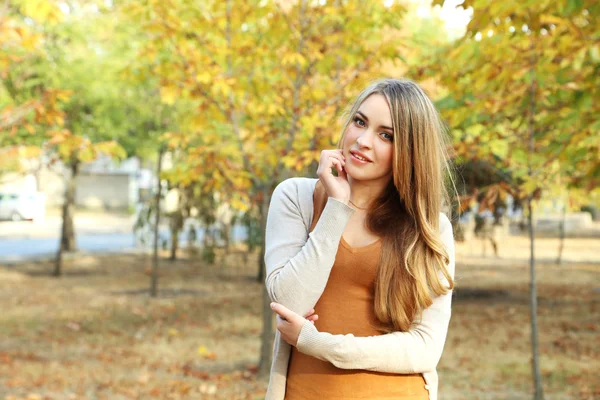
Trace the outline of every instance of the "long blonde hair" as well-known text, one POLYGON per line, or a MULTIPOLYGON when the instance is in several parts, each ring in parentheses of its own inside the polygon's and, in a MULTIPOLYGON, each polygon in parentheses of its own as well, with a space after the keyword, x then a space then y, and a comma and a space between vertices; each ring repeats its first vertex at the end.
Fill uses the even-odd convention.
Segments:
POLYGON ((381 331, 407 331, 423 310, 432 304, 432 297, 446 293, 455 286, 447 267, 449 256, 441 241, 439 233, 439 221, 443 202, 448 203, 449 196, 446 187, 446 178, 451 177, 447 152, 448 138, 439 114, 425 92, 414 82, 408 80, 386 79, 373 83, 360 94, 347 114, 338 148, 342 148, 343 140, 349 126, 361 104, 371 95, 380 94, 385 97, 390 108, 394 133, 393 146, 393 177, 385 190, 371 205, 367 213, 366 224, 368 229, 382 238, 382 246, 375 285, 374 302, 375 313, 381 324, 381 331))

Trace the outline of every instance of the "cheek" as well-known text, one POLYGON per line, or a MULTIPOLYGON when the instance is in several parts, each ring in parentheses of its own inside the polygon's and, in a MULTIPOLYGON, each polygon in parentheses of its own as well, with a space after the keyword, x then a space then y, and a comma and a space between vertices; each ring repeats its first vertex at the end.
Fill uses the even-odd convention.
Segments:
POLYGON ((349 126, 344 136, 343 145, 343 149, 349 149, 353 144, 356 140, 357 136, 358 136, 357 129, 353 129, 353 127, 349 126))
POLYGON ((386 144, 379 149, 378 156, 378 160, 387 167, 386 168, 386 169, 390 169, 392 168, 393 156, 393 148, 391 144, 386 144))

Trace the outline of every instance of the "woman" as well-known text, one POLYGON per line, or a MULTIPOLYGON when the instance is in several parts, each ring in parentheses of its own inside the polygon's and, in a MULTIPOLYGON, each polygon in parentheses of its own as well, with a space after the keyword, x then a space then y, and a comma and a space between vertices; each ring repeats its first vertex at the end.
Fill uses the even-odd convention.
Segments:
POLYGON ((267 221, 265 260, 267 270, 266 287, 273 302, 270 307, 279 315, 274 350, 274 357, 266 400, 399 399, 408 400, 437 399, 437 374, 435 369, 443 349, 449 322, 454 269, 454 247, 451 223, 440 211, 446 197, 445 178, 448 168, 444 130, 434 106, 419 86, 410 81, 388 79, 374 83, 361 93, 348 114, 338 149, 322 151, 316 179, 294 178, 281 182, 273 193, 267 221))

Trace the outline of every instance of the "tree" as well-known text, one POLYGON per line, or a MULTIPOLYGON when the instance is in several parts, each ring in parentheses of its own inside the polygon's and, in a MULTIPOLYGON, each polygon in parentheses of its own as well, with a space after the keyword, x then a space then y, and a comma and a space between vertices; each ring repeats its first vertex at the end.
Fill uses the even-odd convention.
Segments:
POLYGON ((53 156, 51 163, 59 159, 67 168, 65 179, 65 198, 63 206, 63 223, 60 243, 54 275, 61 275, 62 252, 75 250, 75 234, 73 224, 75 193, 75 181, 82 163, 91 161, 101 154, 122 158, 126 155, 124 149, 117 142, 124 131, 122 123, 126 118, 117 107, 111 108, 112 104, 119 103, 115 70, 102 52, 100 23, 96 25, 90 22, 102 22, 103 15, 95 8, 77 2, 63 3, 70 10, 65 15, 54 2, 25 0, 9 7, 13 22, 7 23, 7 27, 15 26, 16 38, 21 38, 20 47, 9 37, 6 53, 2 53, 3 60, 19 60, 16 64, 4 63, 9 67, 5 72, 4 87, 10 101, 4 108, 2 122, 5 127, 10 126, 9 135, 2 137, 1 146, 28 144, 53 156), (23 34, 28 30, 36 34, 23 34))
POLYGON ((70 92, 51 87, 41 79, 39 66, 45 56, 43 45, 46 39, 45 33, 38 27, 42 24, 51 25, 60 24, 63 16, 56 4, 46 1, 37 1, 23 0, 14 2, 4 2, 0 9, 0 74, 2 84, 0 86, 0 172, 22 171, 21 158, 34 158, 38 156, 44 138, 39 133, 45 129, 59 127, 64 124, 64 114, 60 108, 61 103, 69 99, 70 92), (27 19, 33 23, 26 23, 27 19))
POLYGON ((66 165, 68 171, 65 177, 65 196, 62 214, 63 218, 60 243, 54 275, 58 277, 61 273, 62 252, 75 250, 74 216, 76 181, 81 165, 96 159, 101 153, 122 160, 126 155, 125 149, 118 142, 126 133, 122 124, 126 116, 113 104, 124 104, 119 99, 117 90, 118 82, 115 78, 117 71, 103 51, 102 34, 103 19, 107 16, 97 12, 96 8, 71 1, 69 13, 62 24, 54 26, 46 26, 47 38, 44 45, 47 56, 43 63, 43 73, 40 74, 44 80, 58 87, 65 88, 76 94, 69 99, 63 106, 65 129, 49 131, 48 150, 66 165))
MULTIPOLYGON (((168 104, 180 103, 192 108, 192 112, 180 121, 180 130, 167 135, 173 145, 185 150, 189 157, 184 161, 190 174, 198 170, 209 171, 213 178, 208 184, 221 192, 227 184, 230 201, 240 210, 256 207, 264 236, 266 216, 272 190, 282 179, 306 168, 317 160, 320 150, 332 146, 338 137, 336 119, 354 92, 353 85, 363 86, 365 81, 380 76, 384 62, 398 61, 397 42, 393 33, 399 29, 403 8, 397 5, 386 8, 381 1, 358 5, 352 2, 334 2, 326 5, 306 0, 295 2, 258 2, 209 1, 201 8, 186 1, 172 0, 167 2, 129 3, 123 11, 147 32, 147 40, 140 48, 138 58, 160 81, 161 99, 168 104)), ((260 373, 267 374, 270 363, 272 332, 272 315, 266 293, 264 299, 264 331, 260 373)), ((263 256, 260 256, 258 279, 264 280, 263 256)))
POLYGON ((593 99, 598 98, 600 54, 600 31, 598 26, 599 4, 593 1, 579 1, 557 2, 546 0, 524 5, 516 1, 494 2, 475 1, 464 1, 462 7, 473 7, 473 17, 464 36, 441 52, 435 62, 421 72, 426 76, 437 76, 448 93, 438 103, 453 130, 456 151, 459 156, 469 159, 482 158, 509 170, 522 189, 526 192, 531 246, 530 263, 530 276, 533 371, 536 400, 543 397, 537 339, 537 304, 535 276, 533 201, 563 168, 569 171, 573 165, 581 172, 570 171, 571 178, 598 176, 600 137, 597 133, 600 127, 599 106, 593 99))

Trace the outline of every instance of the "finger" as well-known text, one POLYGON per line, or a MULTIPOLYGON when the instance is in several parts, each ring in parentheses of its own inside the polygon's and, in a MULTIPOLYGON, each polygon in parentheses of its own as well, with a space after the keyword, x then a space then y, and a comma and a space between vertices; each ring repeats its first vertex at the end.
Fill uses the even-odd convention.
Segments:
POLYGON ((332 159, 332 163, 335 167, 338 172, 338 174, 341 174, 343 170, 343 167, 340 161, 336 159, 332 159))
POLYGON ((310 310, 304 317, 305 318, 307 318, 314 314, 315 312, 314 308, 310 310))
POLYGON ((294 313, 290 310, 284 306, 278 303, 274 302, 273 301, 270 305, 273 311, 275 312, 281 317, 286 320, 288 320, 292 317, 294 313))
POLYGON ((345 157, 339 152, 335 151, 328 153, 329 157, 331 157, 339 160, 345 164, 345 157))
MULTIPOLYGON (((319 163, 319 167, 317 172, 320 177, 324 174, 327 175, 331 174, 331 171, 335 164, 335 160, 339 160, 342 164, 342 166, 345 165, 345 161, 342 155, 336 151, 328 151, 324 150, 321 155, 321 158, 319 163)), ((338 166, 335 168, 339 170, 338 166)))
POLYGON ((324 150, 321 155, 321 161, 326 161, 330 158, 336 158, 340 160, 340 161, 344 161, 346 159, 345 158, 342 153, 339 152, 335 150, 324 150))
POLYGON ((276 317, 277 319, 277 323, 286 322, 288 322, 287 319, 284 318, 278 315, 276 317))
POLYGON ((333 167, 339 170, 343 165, 342 163, 346 163, 341 161, 337 158, 331 156, 326 160, 325 160, 324 164, 325 169, 330 171, 333 167))
POLYGON ((276 326, 279 331, 282 331, 287 323, 287 321, 283 320, 280 318, 278 318, 276 326))
POLYGON ((332 157, 330 157, 329 160, 329 167, 330 169, 334 168, 337 170, 339 170, 339 165, 340 161, 332 157))
POLYGON ((348 180, 346 170, 344 169, 338 174, 338 178, 339 177, 343 179, 348 180))

